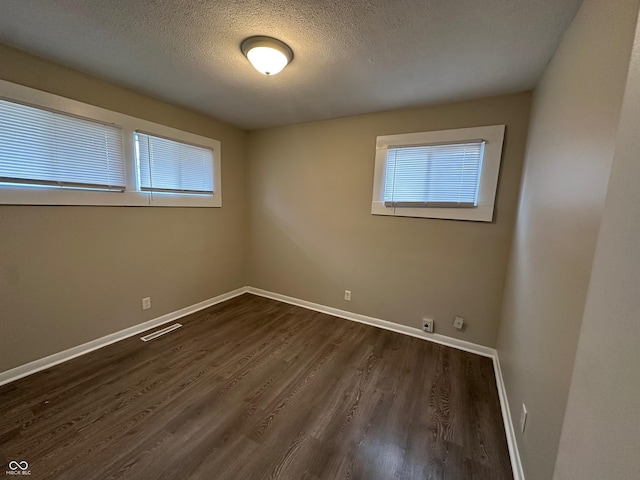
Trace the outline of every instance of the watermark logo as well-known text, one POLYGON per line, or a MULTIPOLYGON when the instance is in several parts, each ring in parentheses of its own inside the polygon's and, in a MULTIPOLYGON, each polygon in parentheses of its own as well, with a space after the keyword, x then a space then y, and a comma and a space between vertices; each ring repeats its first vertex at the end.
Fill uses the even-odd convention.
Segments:
POLYGON ((29 465, 27 461, 24 460, 20 461, 11 460, 8 465, 9 470, 5 471, 6 475, 17 476, 30 476, 31 472, 29 469, 29 465))

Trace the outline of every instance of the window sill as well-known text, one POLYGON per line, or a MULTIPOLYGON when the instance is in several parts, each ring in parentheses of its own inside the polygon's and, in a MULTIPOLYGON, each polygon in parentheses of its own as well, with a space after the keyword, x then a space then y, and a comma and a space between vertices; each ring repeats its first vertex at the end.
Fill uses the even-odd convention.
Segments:
POLYGON ((472 208, 401 208, 385 207, 384 202, 372 201, 371 214, 378 215, 402 217, 427 218, 457 220, 483 222, 492 222, 494 207, 493 205, 482 205, 472 208))
POLYGON ((127 192, 121 193, 41 188, 37 187, 23 187, 3 186, 0 190, 0 205, 49 205, 66 206, 70 205, 91 206, 131 206, 186 207, 202 207, 217 208, 222 206, 222 200, 220 195, 208 196, 186 195, 175 195, 158 193, 134 192, 127 192))

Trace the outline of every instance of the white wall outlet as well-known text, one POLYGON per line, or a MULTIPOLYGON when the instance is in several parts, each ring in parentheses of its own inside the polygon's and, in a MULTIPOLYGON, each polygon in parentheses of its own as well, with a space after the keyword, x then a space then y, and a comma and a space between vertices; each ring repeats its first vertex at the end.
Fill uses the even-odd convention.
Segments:
POLYGON ((433 333, 434 329, 434 319, 424 317, 423 320, 422 327, 423 331, 431 333, 433 333))
POLYGON ((524 433, 526 425, 527 417, 528 412, 527 411, 525 404, 522 404, 522 409, 520 417, 520 425, 521 433, 524 433))
POLYGON ((151 308, 151 297, 146 297, 142 299, 142 308, 143 310, 147 310, 151 308))
POLYGON ((347 301, 351 301, 351 291, 349 290, 345 290, 344 295, 344 300, 347 301))
POLYGON ((460 330, 463 328, 464 324, 464 318, 459 316, 456 316, 453 323, 454 328, 460 330))

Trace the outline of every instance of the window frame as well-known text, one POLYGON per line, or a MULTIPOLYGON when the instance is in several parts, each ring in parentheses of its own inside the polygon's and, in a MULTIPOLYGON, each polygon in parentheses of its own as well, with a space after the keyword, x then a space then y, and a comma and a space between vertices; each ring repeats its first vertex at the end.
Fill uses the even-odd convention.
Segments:
POLYGON ((111 192, 54 188, 35 186, 16 186, 0 184, 0 205, 77 205, 100 206, 148 206, 171 207, 222 207, 221 152, 220 141, 81 102, 6 81, 0 79, 0 98, 9 101, 117 126, 122 130, 125 165, 126 192, 111 192), (140 191, 134 147, 134 133, 137 130, 183 142, 210 148, 214 154, 213 170, 214 180, 214 192, 213 196, 140 191))
POLYGON ((376 150, 371 214, 376 215, 461 220, 485 222, 493 222, 494 209, 503 148, 505 125, 486 126, 380 136, 376 137, 376 150), (465 142, 476 139, 481 139, 485 141, 484 152, 480 174, 477 206, 465 207, 433 207, 429 206, 411 207, 386 207, 384 200, 384 188, 388 148, 444 143, 465 142))

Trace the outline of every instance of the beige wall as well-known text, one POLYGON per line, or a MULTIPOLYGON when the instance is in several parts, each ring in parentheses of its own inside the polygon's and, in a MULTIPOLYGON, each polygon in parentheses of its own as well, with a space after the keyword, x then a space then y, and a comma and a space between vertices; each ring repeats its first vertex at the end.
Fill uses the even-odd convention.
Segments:
POLYGON ((213 120, 0 45, 0 78, 88 103, 220 140, 222 145, 223 209, 136 207, 78 207, 0 206, 0 371, 46 356, 245 285, 246 207, 246 133, 213 120), (152 296, 152 309, 142 312, 141 297, 152 296))
POLYGON ((569 387, 613 152, 637 11, 637 0, 620 0, 613 9, 609 2, 585 0, 535 92, 517 225, 514 238, 498 342, 498 348, 514 424, 518 425, 522 402, 527 405, 529 414, 524 437, 518 431, 517 438, 527 480, 547 480, 552 477, 569 387))
POLYGON ((489 346, 494 346, 517 200, 530 104, 530 94, 524 93, 432 107, 352 117, 323 122, 262 130, 250 133, 250 220, 251 230, 249 282, 252 286, 314 302, 419 328, 422 317, 428 315, 436 318, 436 332, 489 346), (374 216, 370 214, 372 194, 376 135, 381 135, 467 127, 493 124, 507 124, 495 223, 374 216), (462 334, 451 326, 455 314, 463 315, 469 324, 462 334), (352 290, 352 302, 343 301, 344 289, 352 290))
POLYGON ((640 424, 638 418, 640 391, 640 330, 637 325, 640 318, 640 250, 637 243, 640 238, 640 172, 638 127, 640 121, 640 36, 636 31, 636 37, 607 195, 595 256, 560 445, 554 480, 599 480, 603 479, 634 480, 640 477, 640 424))

